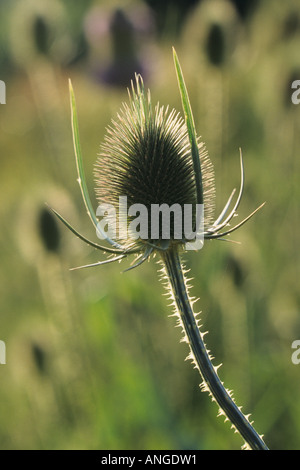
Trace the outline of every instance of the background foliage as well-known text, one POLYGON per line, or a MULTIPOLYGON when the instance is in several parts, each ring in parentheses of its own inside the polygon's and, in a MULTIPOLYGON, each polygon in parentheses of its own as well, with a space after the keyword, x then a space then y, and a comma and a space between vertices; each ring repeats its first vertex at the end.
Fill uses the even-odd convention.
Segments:
POLYGON ((123 264, 72 272, 68 268, 97 261, 99 255, 79 241, 51 216, 45 202, 54 207, 91 239, 96 237, 86 216, 76 178, 70 122, 68 80, 70 76, 76 93, 82 144, 89 187, 93 188, 93 165, 107 125, 127 96, 126 88, 137 70, 143 73, 146 84, 151 88, 153 100, 182 109, 173 64, 171 46, 175 46, 185 74, 198 130, 205 142, 216 171, 217 210, 223 206, 233 187, 239 184, 239 146, 243 149, 247 185, 239 216, 245 216, 266 199, 264 210, 233 236, 241 245, 213 241, 196 254, 190 252, 184 257, 194 279, 193 295, 201 297, 195 307, 202 311, 203 330, 209 330, 206 341, 218 363, 224 363, 219 372, 245 413, 251 412, 256 427, 272 449, 300 449, 300 367, 291 363, 292 341, 300 338, 299 249, 299 140, 300 108, 291 103, 291 82, 300 78, 300 8, 298 0, 280 2, 208 0, 183 2, 32 0, 3 0, 0 4, 0 78, 6 82, 6 105, 0 105, 1 206, 0 339, 6 342, 6 365, 0 365, 0 449, 239 449, 241 441, 217 415, 216 406, 199 389, 199 375, 184 359, 188 351, 174 322, 158 276, 155 261, 122 275, 123 264))

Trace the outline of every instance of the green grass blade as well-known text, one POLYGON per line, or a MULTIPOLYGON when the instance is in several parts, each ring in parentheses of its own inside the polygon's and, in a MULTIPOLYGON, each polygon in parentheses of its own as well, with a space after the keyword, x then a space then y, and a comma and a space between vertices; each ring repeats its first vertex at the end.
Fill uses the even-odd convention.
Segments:
POLYGON ((173 55, 174 61, 182 103, 183 108, 186 122, 191 149, 194 170, 195 174, 195 178, 197 201, 198 204, 203 204, 203 188, 201 166, 200 162, 199 151, 197 141, 197 136, 191 107, 182 71, 175 49, 173 47, 173 55))

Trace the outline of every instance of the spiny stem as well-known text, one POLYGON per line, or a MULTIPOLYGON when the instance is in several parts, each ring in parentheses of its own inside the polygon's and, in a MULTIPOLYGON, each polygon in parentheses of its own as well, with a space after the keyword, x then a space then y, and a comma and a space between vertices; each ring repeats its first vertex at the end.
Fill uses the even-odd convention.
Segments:
POLYGON ((216 369, 212 363, 205 345, 194 314, 189 297, 182 267, 177 247, 161 253, 162 260, 171 289, 172 295, 175 301, 179 318, 190 347, 192 355, 203 379, 205 386, 219 406, 222 411, 241 435, 252 450, 268 450, 267 446, 235 403, 219 378, 216 369))

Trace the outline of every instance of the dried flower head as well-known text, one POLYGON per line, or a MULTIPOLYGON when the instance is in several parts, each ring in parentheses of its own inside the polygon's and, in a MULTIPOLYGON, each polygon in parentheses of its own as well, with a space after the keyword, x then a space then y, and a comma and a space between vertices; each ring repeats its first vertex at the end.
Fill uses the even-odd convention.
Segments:
MULTIPOLYGON (((129 104, 125 104, 109 128, 95 166, 96 192, 99 204, 109 205, 115 208, 119 220, 125 221, 126 230, 132 219, 129 214, 120 209, 118 197, 126 197, 127 206, 141 205, 149 211, 150 206, 166 204, 169 208, 177 204, 181 209, 188 205, 193 207, 191 224, 195 234, 197 230, 197 205, 204 205, 204 217, 202 239, 222 239, 242 225, 262 207, 261 205, 247 217, 235 226, 225 229, 235 214, 243 195, 244 176, 242 156, 240 151, 241 181, 238 197, 230 212, 229 210, 235 193, 234 189, 219 216, 213 221, 215 202, 215 192, 213 168, 204 145, 197 136, 190 104, 181 69, 177 56, 174 50, 174 59, 185 118, 184 121, 175 110, 170 112, 159 104, 153 109, 151 101, 150 91, 145 92, 142 78, 138 74, 129 94, 129 104)), ((93 247, 116 256, 84 267, 94 266, 121 260, 131 254, 137 255, 136 263, 128 269, 134 268, 149 258, 152 253, 166 251, 175 246, 184 248, 187 239, 176 235, 171 213, 169 222, 170 230, 168 237, 161 237, 163 220, 159 221, 156 238, 151 236, 151 219, 148 220, 146 237, 132 237, 132 233, 126 231, 127 238, 110 237, 108 232, 103 232, 91 203, 85 180, 79 137, 77 114, 74 93, 70 82, 73 136, 79 183, 87 212, 98 233, 111 246, 103 246, 89 240, 79 233, 58 213, 53 211, 69 229, 81 239, 93 247)))
MULTIPOLYGON (((158 229, 159 239, 155 240, 151 239, 151 207, 155 204, 160 206, 164 204, 171 208, 176 203, 182 209, 181 213, 183 218, 185 204, 196 206, 196 191, 195 176, 187 128, 185 122, 174 109, 170 112, 158 103, 153 110, 151 100, 150 91, 145 92, 142 77, 137 74, 135 86, 132 82, 132 89, 129 93, 129 104, 125 103, 117 117, 109 128, 96 163, 95 172, 96 192, 99 204, 110 204, 119 211, 119 196, 126 196, 128 207, 138 204, 142 205, 147 209, 148 217, 148 238, 139 239, 135 241, 129 237, 123 241, 125 248, 135 243, 142 248, 148 242, 156 244, 162 240, 162 220, 158 229)), ((199 139, 198 148, 202 171, 205 227, 208 228, 212 221, 215 193, 213 169, 204 145, 199 139)), ((185 239, 175 240, 173 214, 171 214, 170 222, 170 243, 183 243, 185 239)), ((118 220, 127 215, 118 213, 118 220)), ((133 219, 132 215, 127 222, 128 223, 133 219)))

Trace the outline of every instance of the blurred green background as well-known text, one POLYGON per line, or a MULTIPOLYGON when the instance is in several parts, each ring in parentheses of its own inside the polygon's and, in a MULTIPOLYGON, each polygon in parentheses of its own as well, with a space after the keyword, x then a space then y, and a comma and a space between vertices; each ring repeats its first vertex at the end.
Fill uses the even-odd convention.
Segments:
POLYGON ((82 203, 76 175, 72 141, 67 78, 71 77, 77 100, 82 148, 87 178, 93 196, 93 165, 107 126, 127 97, 126 89, 135 71, 141 72, 154 100, 182 110, 170 47, 175 46, 183 68, 199 133, 205 142, 215 168, 218 212, 223 206, 233 188, 239 185, 239 146, 243 149, 247 185, 238 216, 245 216, 266 200, 265 208, 231 238, 242 243, 207 242, 200 253, 186 253, 185 260, 194 279, 192 294, 201 298, 194 307, 202 312, 203 331, 210 331, 205 340, 217 363, 224 363, 218 373, 245 413, 251 413, 256 428, 272 449, 300 449, 300 365, 292 364, 292 342, 300 337, 299 247, 300 233, 299 206, 300 192, 299 153, 300 105, 291 104, 291 81, 300 78, 300 6, 298 1, 140 1, 2 0, 0 4, 0 79, 6 82, 6 104, 0 104, 1 205, 0 338, 6 345, 6 364, 0 365, 0 449, 239 449, 243 442, 217 414, 217 407, 199 388, 200 379, 190 362, 184 361, 188 351, 177 328, 157 273, 159 267, 155 260, 123 275, 127 263, 70 272, 69 268, 103 259, 102 255, 82 243, 52 217, 45 202, 57 210, 90 239, 97 240, 82 203))

